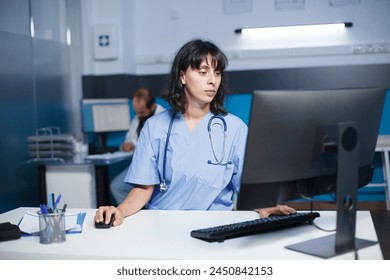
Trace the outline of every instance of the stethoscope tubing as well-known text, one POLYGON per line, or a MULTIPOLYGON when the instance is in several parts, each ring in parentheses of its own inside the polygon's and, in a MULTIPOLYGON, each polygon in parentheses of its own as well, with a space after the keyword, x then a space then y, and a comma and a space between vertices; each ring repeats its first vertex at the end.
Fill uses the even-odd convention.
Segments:
POLYGON ((176 111, 174 111, 171 118, 167 134, 167 137, 164 150, 163 161, 163 177, 160 183, 160 192, 164 192, 163 193, 167 191, 168 187, 166 183, 166 163, 167 153, 169 141, 171 134, 172 129, 174 120, 176 115, 176 111))
MULTIPOLYGON (((212 162, 211 160, 208 160, 207 164, 218 165, 225 165, 230 164, 233 162, 229 161, 226 163, 222 163, 223 160, 225 155, 225 146, 227 131, 227 125, 226 121, 223 116, 219 115, 213 115, 209 120, 207 128, 208 129, 209 137, 212 149, 216 162, 212 162), (222 121, 224 133, 223 145, 223 149, 222 156, 220 160, 217 159, 214 149, 211 137, 212 125, 212 123, 214 119, 218 119, 222 121)), ((163 157, 163 174, 162 179, 160 183, 160 191, 161 193, 165 193, 168 189, 168 185, 166 183, 166 163, 168 147, 174 121, 174 120, 176 116, 176 111, 173 111, 173 112, 168 129, 166 142, 165 145, 163 157)))

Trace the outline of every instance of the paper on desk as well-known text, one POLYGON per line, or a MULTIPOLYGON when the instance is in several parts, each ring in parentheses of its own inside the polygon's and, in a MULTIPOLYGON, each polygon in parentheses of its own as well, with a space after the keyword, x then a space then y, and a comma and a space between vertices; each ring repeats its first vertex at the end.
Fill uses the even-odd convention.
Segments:
MULTIPOLYGON (((19 223, 19 227, 21 231, 27 234, 37 234, 39 231, 39 218, 37 213, 27 211, 19 223)), ((65 221, 66 233, 81 233, 83 228, 83 224, 86 213, 82 212, 79 213, 65 213, 65 221)))
POLYGON ((93 160, 107 160, 119 158, 125 157, 129 157, 134 154, 132 153, 134 152, 130 152, 116 151, 118 152, 110 153, 100 154, 88 155, 87 154, 86 159, 93 160))

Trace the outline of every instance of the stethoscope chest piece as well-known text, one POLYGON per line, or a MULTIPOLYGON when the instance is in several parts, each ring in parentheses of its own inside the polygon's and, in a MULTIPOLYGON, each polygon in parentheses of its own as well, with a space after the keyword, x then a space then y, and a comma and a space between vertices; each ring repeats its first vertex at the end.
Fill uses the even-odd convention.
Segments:
POLYGON ((160 186, 160 191, 161 193, 165 193, 168 189, 168 187, 165 181, 166 180, 162 180, 159 186, 160 186))

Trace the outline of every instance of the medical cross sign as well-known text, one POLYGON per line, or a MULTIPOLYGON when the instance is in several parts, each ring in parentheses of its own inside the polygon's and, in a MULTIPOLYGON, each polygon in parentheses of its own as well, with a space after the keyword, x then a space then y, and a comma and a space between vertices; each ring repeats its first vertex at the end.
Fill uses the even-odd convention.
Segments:
POLYGON ((105 34, 106 35, 99 35, 99 46, 102 47, 108 47, 110 44, 110 36, 105 34))

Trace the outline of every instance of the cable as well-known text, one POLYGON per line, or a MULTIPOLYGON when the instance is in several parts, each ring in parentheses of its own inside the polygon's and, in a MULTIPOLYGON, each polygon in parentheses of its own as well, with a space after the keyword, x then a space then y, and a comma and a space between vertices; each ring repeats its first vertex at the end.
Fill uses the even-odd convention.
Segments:
MULTIPOLYGON (((309 200, 310 204, 310 212, 314 212, 314 203, 316 200, 310 197, 306 197, 308 196, 301 195, 301 198, 308 200, 309 200)), ((332 229, 326 229, 321 227, 314 222, 316 221, 313 221, 311 222, 313 226, 322 231, 327 232, 335 232, 336 230, 336 228, 332 229)))

